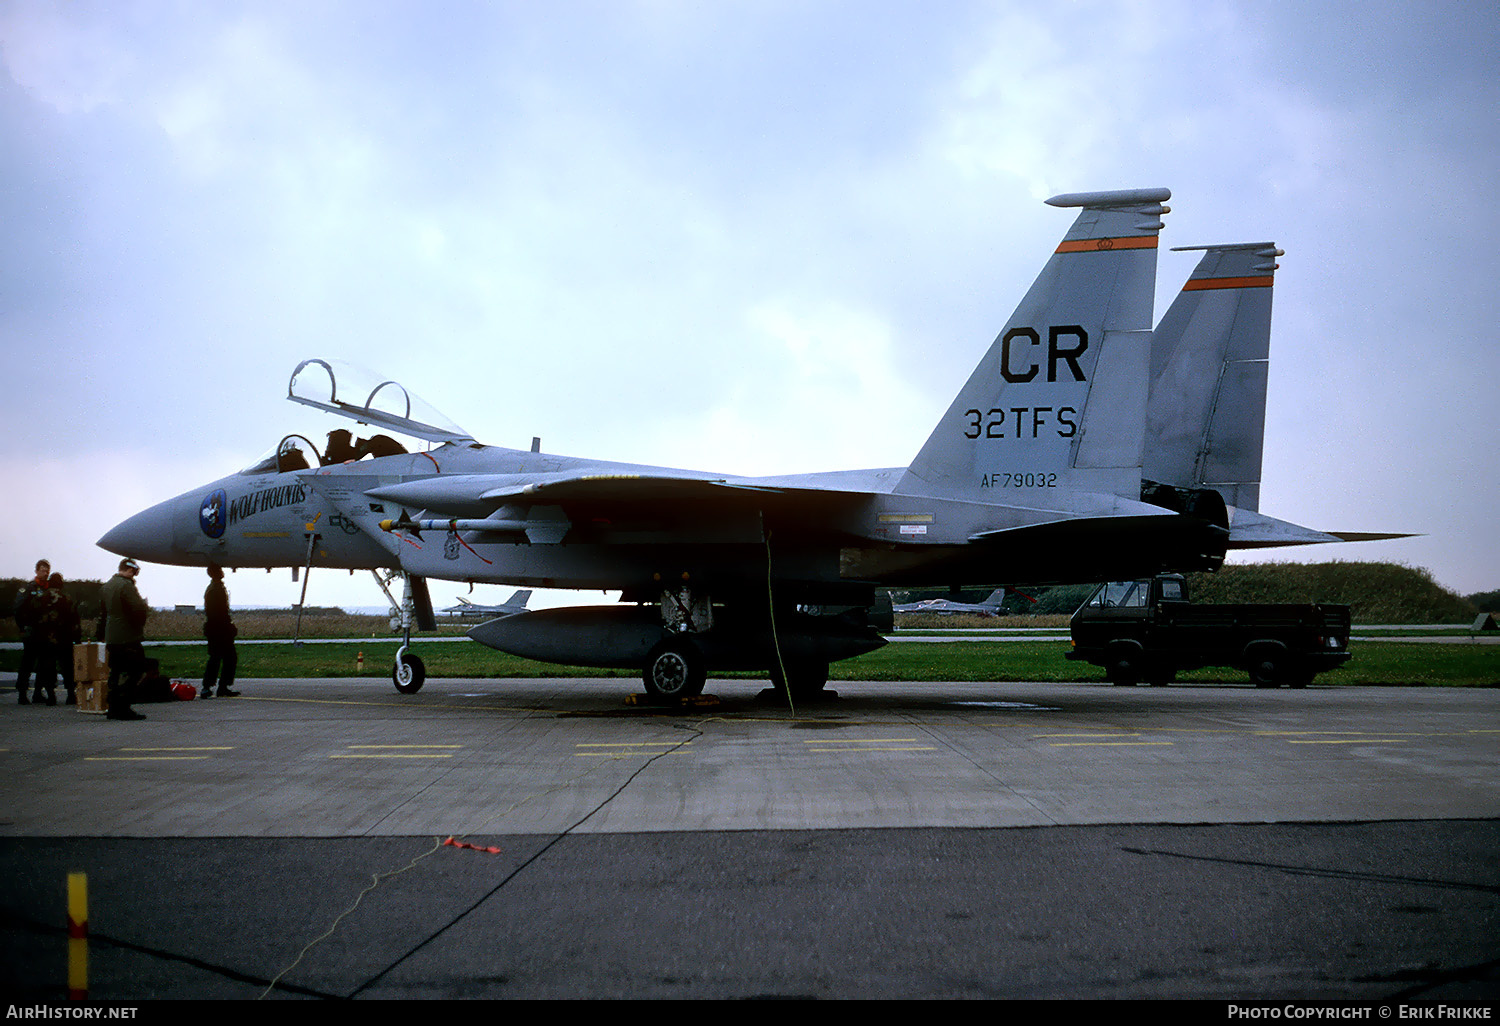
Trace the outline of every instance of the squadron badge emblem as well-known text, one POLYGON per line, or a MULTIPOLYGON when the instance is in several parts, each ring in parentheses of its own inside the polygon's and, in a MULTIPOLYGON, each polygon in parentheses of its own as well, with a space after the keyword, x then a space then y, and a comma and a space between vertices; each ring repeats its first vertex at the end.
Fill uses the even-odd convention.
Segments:
POLYGON ((207 496, 200 507, 200 528, 207 537, 214 539, 222 538, 227 522, 227 495, 223 489, 218 489, 207 496))

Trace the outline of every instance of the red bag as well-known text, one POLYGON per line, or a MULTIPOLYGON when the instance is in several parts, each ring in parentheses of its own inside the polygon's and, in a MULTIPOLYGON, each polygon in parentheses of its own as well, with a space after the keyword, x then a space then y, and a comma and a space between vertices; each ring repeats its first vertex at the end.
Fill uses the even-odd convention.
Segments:
POLYGON ((186 701, 195 699, 197 695, 197 689, 192 683, 175 679, 170 682, 170 688, 172 696, 175 700, 186 701))

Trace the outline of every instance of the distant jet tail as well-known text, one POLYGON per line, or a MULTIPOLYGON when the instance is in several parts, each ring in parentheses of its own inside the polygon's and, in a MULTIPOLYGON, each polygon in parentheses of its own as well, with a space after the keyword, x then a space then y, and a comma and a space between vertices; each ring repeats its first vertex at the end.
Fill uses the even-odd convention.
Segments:
POLYGON ((526 607, 530 598, 533 593, 532 590, 518 590, 503 604, 507 606, 513 606, 526 607))
POLYGON ((1273 284, 1279 251, 1272 242, 1178 248, 1204 250, 1203 257, 1154 332, 1151 348, 1150 384, 1142 475, 1147 497, 1157 484, 1190 489, 1212 488, 1221 494, 1227 505, 1256 512, 1259 506, 1273 284))
POLYGON ((1007 590, 1003 588, 998 588, 993 591, 980 605, 997 611, 1002 605, 1007 590))
POLYGON ((896 492, 1049 507, 1072 500, 1080 492, 1139 499, 1158 239, 1167 188, 1054 196, 1048 204, 1082 209, 1072 227, 895 488, 896 492))

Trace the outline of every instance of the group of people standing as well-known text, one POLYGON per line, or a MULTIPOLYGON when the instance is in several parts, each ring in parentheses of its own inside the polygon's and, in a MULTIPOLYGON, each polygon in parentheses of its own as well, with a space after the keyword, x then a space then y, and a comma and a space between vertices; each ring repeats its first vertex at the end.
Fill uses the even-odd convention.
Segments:
POLYGON ((49 560, 42 559, 35 564, 35 576, 22 587, 16 596, 14 614, 22 635, 23 649, 17 683, 20 704, 43 703, 49 706, 57 705, 56 688, 60 676, 66 690, 66 704, 76 704, 76 688, 73 675, 72 645, 81 640, 81 624, 75 604, 66 593, 61 575, 52 573, 49 560), (34 673, 33 695, 28 699, 27 690, 34 673))
MULTIPOLYGON (((81 623, 75 603, 64 593, 61 575, 51 573, 50 562, 44 559, 36 563, 36 576, 17 593, 14 614, 22 633, 23 651, 17 682, 20 704, 56 705, 56 684, 60 675, 66 688, 66 704, 77 704, 71 646, 82 640, 81 623), (35 683, 30 699, 26 691, 34 673, 35 683)), ((122 559, 117 572, 101 589, 97 638, 105 643, 109 669, 106 716, 114 720, 137 720, 146 718, 131 707, 142 698, 139 691, 147 666, 143 645, 150 608, 134 583, 141 569, 135 559, 122 559)), ((221 567, 208 566, 210 582, 205 594, 205 635, 208 641, 209 657, 202 684, 201 698, 238 696, 232 688, 238 659, 234 641, 238 629, 233 624, 221 567)))

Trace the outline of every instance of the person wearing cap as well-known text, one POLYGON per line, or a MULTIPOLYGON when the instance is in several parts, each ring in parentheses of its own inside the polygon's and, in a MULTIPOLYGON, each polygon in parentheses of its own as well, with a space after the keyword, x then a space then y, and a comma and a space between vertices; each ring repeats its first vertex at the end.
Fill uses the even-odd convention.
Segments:
POLYGON ((37 630, 44 647, 37 667, 37 687, 45 693, 45 703, 49 706, 56 705, 55 689, 57 677, 61 675, 67 694, 66 704, 76 705, 76 687, 73 671, 72 646, 81 639, 81 624, 75 603, 66 593, 64 580, 60 574, 54 573, 50 577, 37 621, 37 630))
POLYGON ((106 694, 108 719, 135 720, 146 718, 130 707, 136 697, 136 688, 146 666, 143 645, 145 624, 150 614, 149 606, 136 588, 135 579, 139 572, 139 565, 132 559, 126 558, 120 562, 118 571, 101 589, 104 638, 110 671, 106 694))
POLYGON ((207 570, 210 581, 204 596, 205 622, 203 630, 208 642, 208 659, 202 684, 201 697, 205 699, 215 697, 214 682, 217 677, 217 697, 235 697, 240 693, 232 690, 237 664, 237 654, 234 643, 237 631, 231 617, 228 592, 223 582, 223 571, 219 566, 209 563, 207 570))
MULTIPOLYGON (((21 706, 32 704, 27 695, 28 685, 42 655, 45 642, 41 640, 38 628, 38 619, 45 600, 48 578, 51 569, 49 560, 41 559, 35 564, 35 578, 22 586, 15 598, 13 614, 21 633, 23 648, 17 679, 17 689, 21 706)), ((42 701, 42 687, 39 674, 36 680, 36 701, 42 701)))

